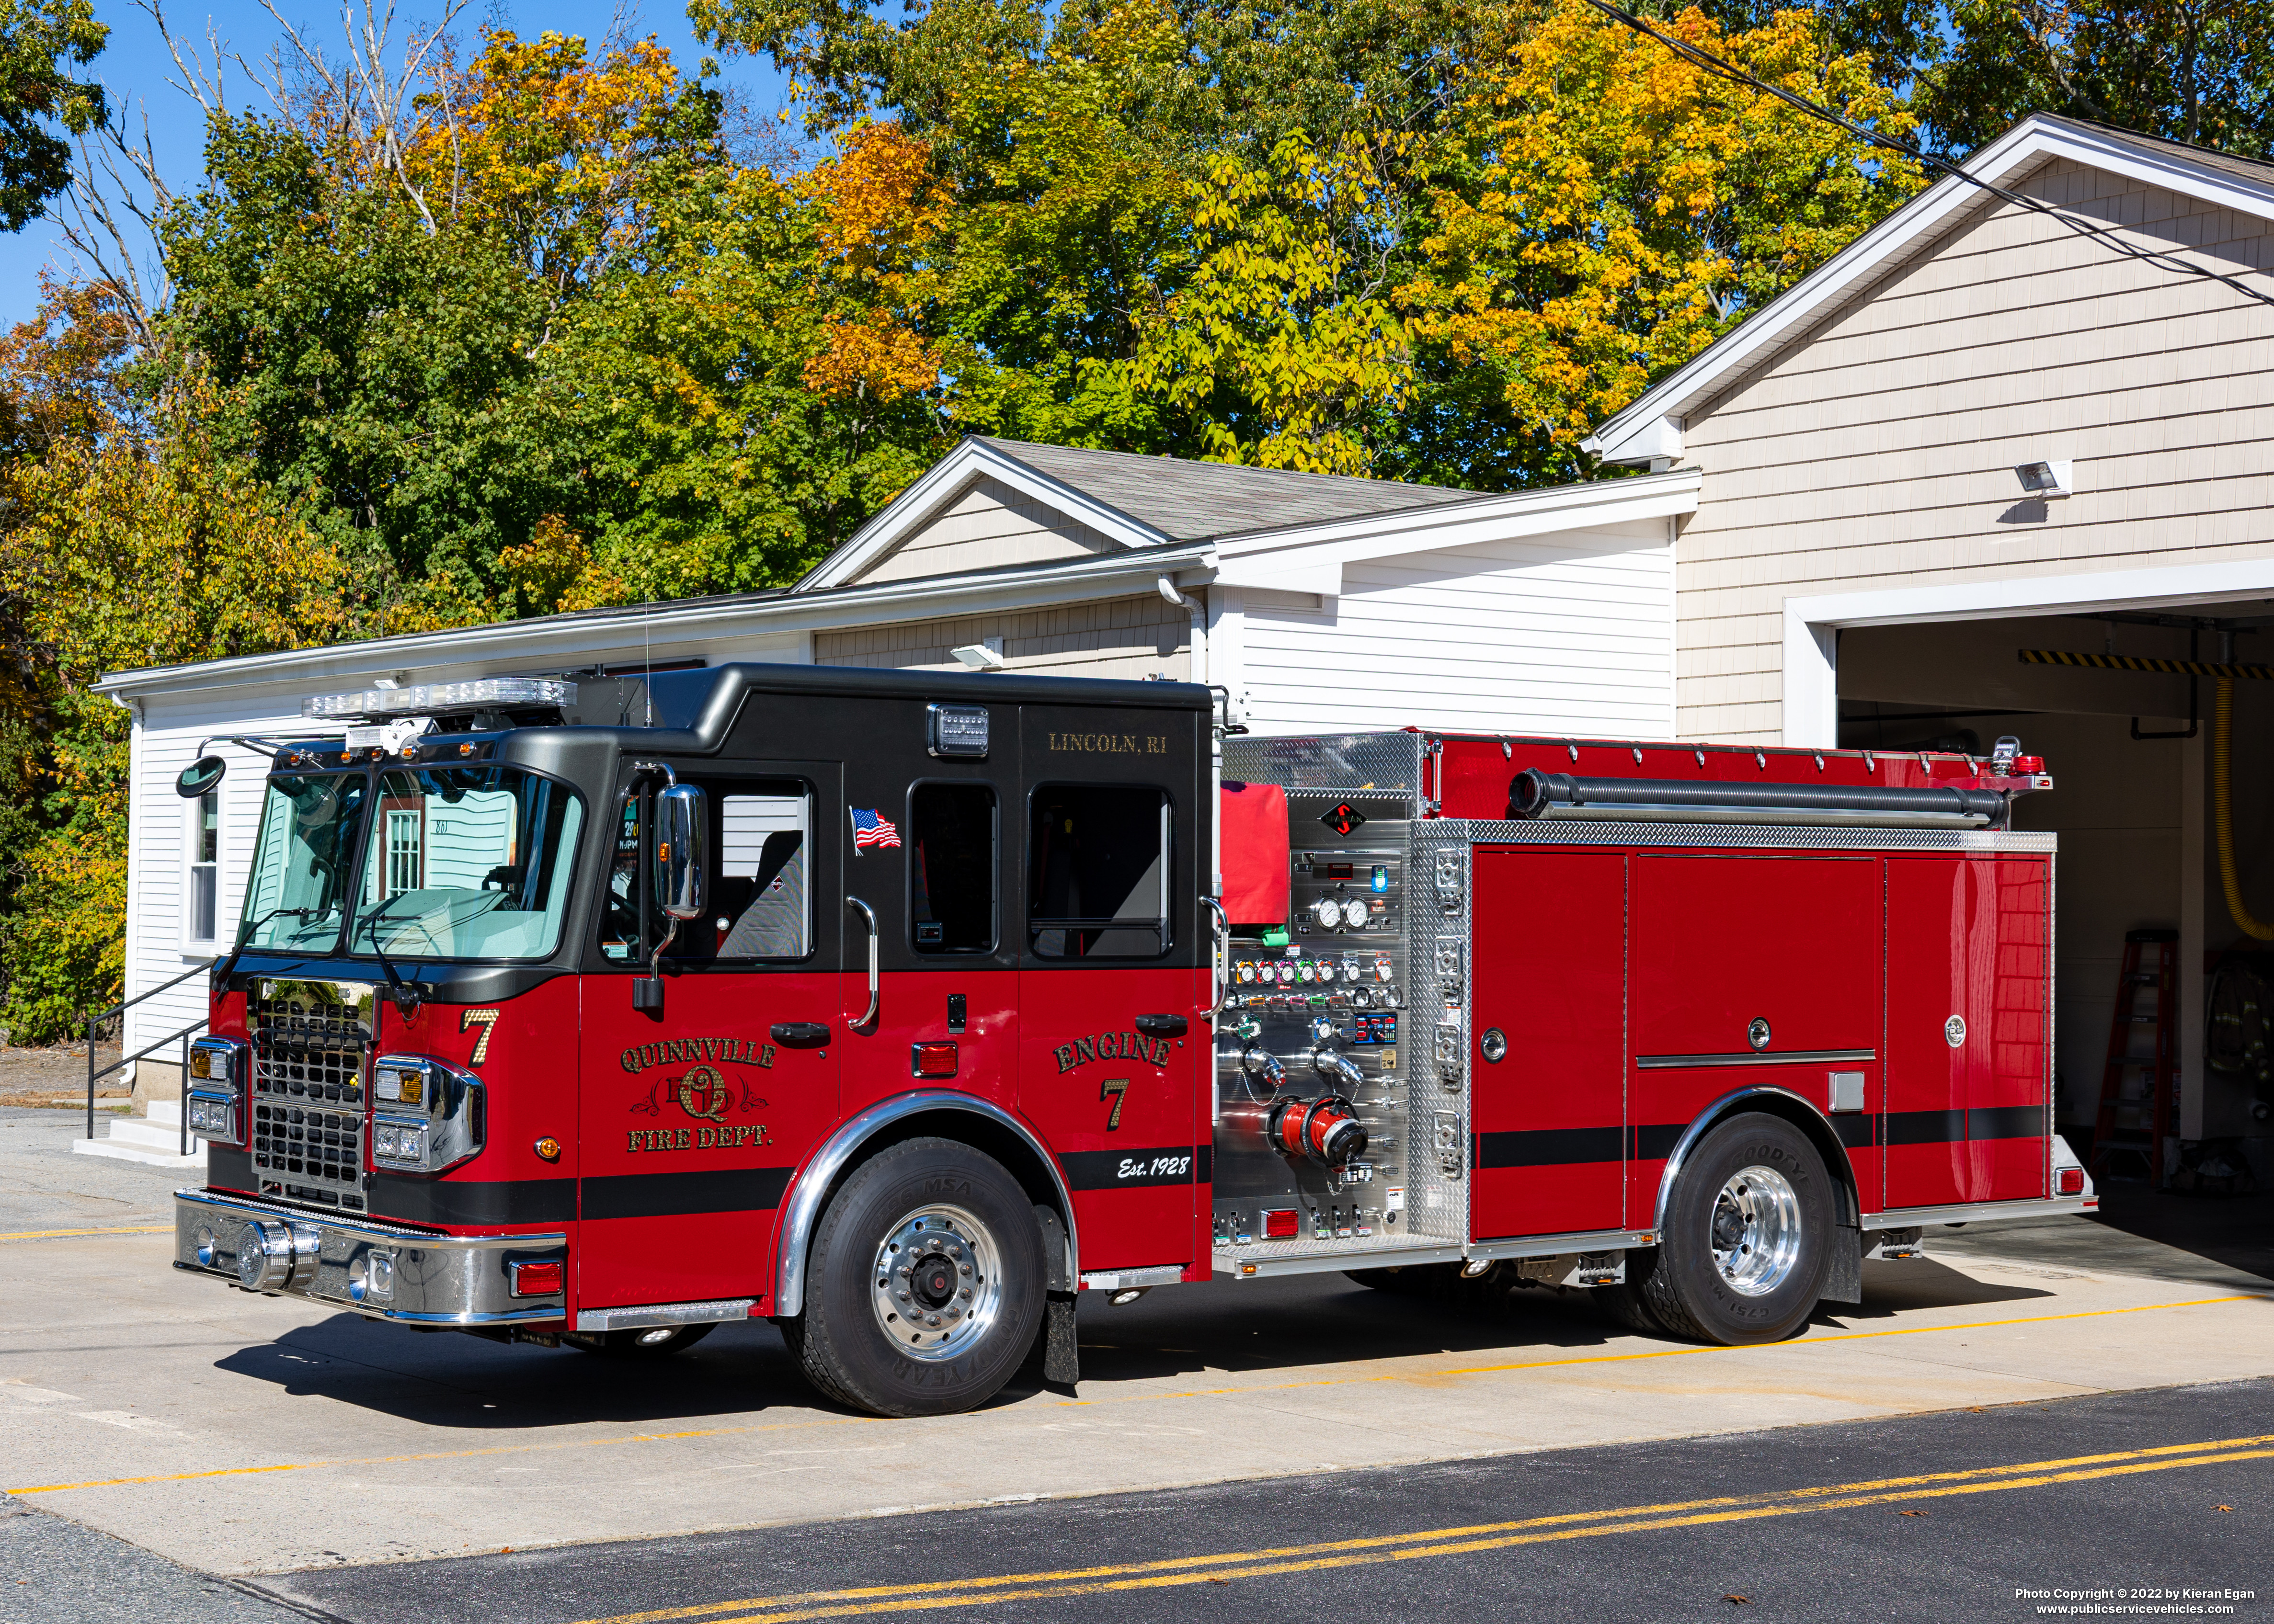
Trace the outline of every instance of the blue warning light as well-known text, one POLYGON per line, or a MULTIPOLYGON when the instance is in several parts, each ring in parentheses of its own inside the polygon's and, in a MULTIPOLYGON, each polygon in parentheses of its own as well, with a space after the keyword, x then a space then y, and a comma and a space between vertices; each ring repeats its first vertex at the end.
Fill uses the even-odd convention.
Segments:
POLYGON ((1371 876, 1371 890, 1376 893, 1385 893, 1389 888, 1389 872, 1386 865, 1377 865, 1373 868, 1371 876))

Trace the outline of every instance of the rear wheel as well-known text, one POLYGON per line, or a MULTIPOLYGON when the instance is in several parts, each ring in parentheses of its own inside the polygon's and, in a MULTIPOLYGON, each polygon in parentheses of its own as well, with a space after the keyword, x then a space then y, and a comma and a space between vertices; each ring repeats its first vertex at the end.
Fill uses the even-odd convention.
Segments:
POLYGON ((947 1414, 972 1409, 994 1395, 1018 1370, 1036 1338, 1045 1299, 1046 1267, 1040 1229, 1026 1192, 1002 1165, 969 1146, 938 1139, 918 1139, 892 1147, 859 1168, 832 1198, 815 1231, 802 1315, 780 1324, 809 1380, 823 1393, 850 1406, 892 1417, 947 1414))
POLYGON ((1650 1314, 1675 1335, 1728 1345, 1779 1341, 1799 1331, 1815 1309, 1828 1264, 1834 1210, 1829 1177, 1813 1146, 1801 1131, 1779 1117, 1749 1113, 1731 1118, 1708 1132, 1687 1158, 1670 1193, 1657 1257, 1640 1289, 1650 1314))
POLYGON ((571 1334, 566 1340, 584 1350, 614 1357, 651 1358, 678 1354, 692 1347, 717 1327, 712 1323, 631 1328, 598 1333, 571 1334))

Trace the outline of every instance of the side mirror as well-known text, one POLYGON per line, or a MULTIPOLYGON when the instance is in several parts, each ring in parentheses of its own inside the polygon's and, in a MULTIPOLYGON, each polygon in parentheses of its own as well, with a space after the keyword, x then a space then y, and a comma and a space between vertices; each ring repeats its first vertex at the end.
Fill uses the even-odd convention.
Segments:
POLYGON ((198 759, 177 776, 176 785, 177 794, 186 800, 196 800, 215 789, 225 776, 226 763, 219 756, 206 756, 198 759))
POLYGON ((671 919, 690 921, 704 913, 707 823, 704 791, 696 786, 674 784, 656 795, 652 884, 661 911, 671 919))

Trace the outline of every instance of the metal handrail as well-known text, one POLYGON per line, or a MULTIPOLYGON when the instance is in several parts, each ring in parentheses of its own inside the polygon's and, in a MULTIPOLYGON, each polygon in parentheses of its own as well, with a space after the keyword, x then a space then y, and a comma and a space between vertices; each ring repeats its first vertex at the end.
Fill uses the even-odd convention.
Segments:
MULTIPOLYGON (((87 1012, 84 1017, 88 1066, 86 1104, 86 1137, 91 1140, 94 1136, 94 1097, 97 1080, 177 1040, 185 1040, 188 1034, 207 1024, 205 1017, 168 1036, 148 1049, 122 1058, 109 1065, 97 1070, 95 1034, 97 1025, 153 996, 211 970, 220 960, 217 956, 159 985, 98 1012, 87 1012)), ((184 1061, 184 1118, 186 1122, 186 1048, 184 1061)))

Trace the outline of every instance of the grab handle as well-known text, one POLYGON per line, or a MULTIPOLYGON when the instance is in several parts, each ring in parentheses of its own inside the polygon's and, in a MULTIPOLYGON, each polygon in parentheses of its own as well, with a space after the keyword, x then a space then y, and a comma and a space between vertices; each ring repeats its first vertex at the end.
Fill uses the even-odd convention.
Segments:
POLYGON ((869 935, 868 948, 868 983, 869 1003, 865 1014, 851 1024, 855 1027, 867 1026, 875 1021, 879 1012, 881 997, 880 968, 880 932, 875 911, 864 900, 848 895, 846 899, 847 906, 859 911, 865 920, 869 935))

